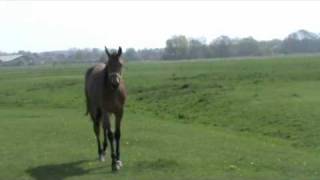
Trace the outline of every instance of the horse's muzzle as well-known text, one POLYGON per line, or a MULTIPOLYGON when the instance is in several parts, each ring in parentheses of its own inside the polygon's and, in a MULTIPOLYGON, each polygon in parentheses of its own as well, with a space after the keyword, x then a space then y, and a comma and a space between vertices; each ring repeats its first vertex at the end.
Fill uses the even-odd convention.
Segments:
POLYGON ((117 89, 119 87, 119 83, 111 83, 111 85, 113 89, 117 89))

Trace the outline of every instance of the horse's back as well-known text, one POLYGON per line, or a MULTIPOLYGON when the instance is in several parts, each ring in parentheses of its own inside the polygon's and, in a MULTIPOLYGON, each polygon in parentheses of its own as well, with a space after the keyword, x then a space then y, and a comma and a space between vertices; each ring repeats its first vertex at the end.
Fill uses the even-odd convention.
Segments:
POLYGON ((85 92, 87 103, 87 113, 94 115, 97 110, 101 104, 102 94, 104 74, 105 64, 104 64, 101 63, 89 68, 86 73, 85 78, 85 92))
POLYGON ((100 63, 88 69, 86 73, 85 82, 86 89, 89 91, 93 91, 95 89, 94 86, 98 86, 102 87, 103 85, 104 74, 105 64, 100 63))

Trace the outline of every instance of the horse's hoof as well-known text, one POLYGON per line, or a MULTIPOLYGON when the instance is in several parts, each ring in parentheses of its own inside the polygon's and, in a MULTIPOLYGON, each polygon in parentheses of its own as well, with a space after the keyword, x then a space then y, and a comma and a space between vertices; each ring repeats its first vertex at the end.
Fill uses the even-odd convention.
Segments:
POLYGON ((116 161, 116 162, 112 164, 112 171, 115 172, 120 170, 123 165, 121 161, 119 160, 116 161))
POLYGON ((103 155, 99 155, 99 160, 102 162, 106 161, 105 160, 105 156, 103 155))
POLYGON ((120 168, 115 164, 113 165, 112 166, 112 172, 117 172, 120 168))
POLYGON ((116 166, 120 169, 122 166, 123 168, 123 164, 121 160, 117 160, 116 162, 116 166))

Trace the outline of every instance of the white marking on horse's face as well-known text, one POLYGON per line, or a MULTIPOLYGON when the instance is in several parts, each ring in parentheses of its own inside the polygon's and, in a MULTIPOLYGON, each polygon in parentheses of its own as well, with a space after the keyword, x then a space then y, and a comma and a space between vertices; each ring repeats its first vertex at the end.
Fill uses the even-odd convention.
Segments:
POLYGON ((118 88, 119 85, 122 77, 121 78, 122 71, 123 61, 120 57, 116 55, 111 55, 113 56, 110 56, 107 64, 109 80, 110 80, 113 88, 118 88))
POLYGON ((120 83, 121 78, 121 74, 115 72, 113 73, 109 73, 109 79, 113 88, 118 88, 118 87, 120 83))
POLYGON ((123 61, 120 57, 116 56, 111 56, 113 57, 109 57, 107 64, 108 70, 108 72, 113 73, 117 73, 121 74, 123 65, 123 61))

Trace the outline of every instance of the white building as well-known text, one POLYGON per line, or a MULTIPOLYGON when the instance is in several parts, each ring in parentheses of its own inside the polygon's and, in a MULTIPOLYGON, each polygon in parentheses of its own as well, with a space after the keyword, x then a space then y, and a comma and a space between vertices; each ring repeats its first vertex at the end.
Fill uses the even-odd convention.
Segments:
POLYGON ((4 55, 0 56, 0 65, 27 65, 29 63, 23 55, 16 54, 14 55, 4 55))

